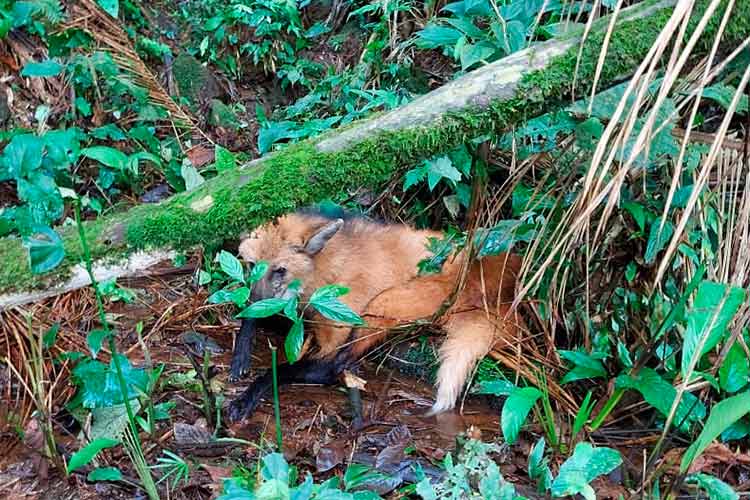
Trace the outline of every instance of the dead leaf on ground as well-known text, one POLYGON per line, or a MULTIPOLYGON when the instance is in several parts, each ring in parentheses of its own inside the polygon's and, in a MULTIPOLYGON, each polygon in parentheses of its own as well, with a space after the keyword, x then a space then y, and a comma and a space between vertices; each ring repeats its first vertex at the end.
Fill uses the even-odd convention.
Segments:
POLYGON ((347 452, 348 444, 346 440, 340 439, 332 441, 321 447, 316 456, 316 464, 317 472, 325 472, 341 464, 346 456, 347 452))
POLYGON ((201 464, 201 468, 207 471, 211 479, 211 483, 208 486, 212 492, 218 493, 222 491, 223 487, 223 479, 232 477, 232 473, 233 467, 229 467, 217 466, 205 464, 201 464))

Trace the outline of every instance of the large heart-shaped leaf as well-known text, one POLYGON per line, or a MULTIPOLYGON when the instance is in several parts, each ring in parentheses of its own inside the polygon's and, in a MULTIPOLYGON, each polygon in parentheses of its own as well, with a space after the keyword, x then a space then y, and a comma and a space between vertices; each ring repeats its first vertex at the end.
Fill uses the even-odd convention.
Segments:
POLYGON ((62 240, 57 233, 50 228, 46 227, 41 227, 36 229, 35 233, 28 237, 24 238, 24 244, 29 252, 29 262, 32 273, 39 274, 50 271, 62 262, 65 256, 65 251, 62 240))

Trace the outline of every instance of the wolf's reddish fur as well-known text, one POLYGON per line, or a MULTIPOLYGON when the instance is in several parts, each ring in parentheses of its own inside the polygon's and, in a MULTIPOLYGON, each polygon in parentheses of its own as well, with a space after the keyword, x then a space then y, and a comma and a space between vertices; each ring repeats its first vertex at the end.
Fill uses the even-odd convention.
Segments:
MULTIPOLYGON (((366 320, 367 327, 358 329, 334 324, 316 314, 309 329, 317 350, 309 355, 319 359, 331 358, 346 344, 353 358, 358 358, 387 336, 388 329, 420 319, 432 317, 452 295, 466 258, 463 253, 446 263, 439 274, 418 277, 418 263, 431 254, 426 248, 427 237, 441 237, 439 232, 419 230, 403 225, 383 225, 360 219, 345 222, 314 215, 290 214, 260 228, 240 244, 240 254, 249 262, 265 261, 269 263, 269 271, 253 290, 253 300, 285 295, 287 285, 296 278, 303 282, 302 300, 320 286, 335 283, 349 287, 351 291, 340 299, 366 320)), ((437 377, 437 397, 432 412, 437 413, 453 407, 461 389, 474 366, 496 343, 514 340, 523 329, 521 320, 509 307, 513 299, 520 260, 516 255, 502 254, 471 263, 464 287, 438 321, 448 335, 440 350, 441 365, 437 377)))

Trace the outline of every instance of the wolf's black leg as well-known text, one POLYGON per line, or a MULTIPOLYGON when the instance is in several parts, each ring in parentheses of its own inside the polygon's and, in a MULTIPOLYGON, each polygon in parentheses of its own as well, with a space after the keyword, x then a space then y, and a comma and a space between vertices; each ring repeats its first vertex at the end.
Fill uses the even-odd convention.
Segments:
POLYGON ((251 363, 251 359, 256 333, 256 320, 253 318, 243 318, 241 326, 236 338, 231 363, 229 381, 234 382, 242 378, 250 371, 251 363))
MULTIPOLYGON (((302 383, 331 385, 335 383, 339 375, 349 364, 349 358, 348 353, 341 352, 332 360, 302 360, 293 364, 283 363, 277 367, 278 379, 279 386, 296 383, 302 383)), ((267 370, 264 374, 257 378, 242 395, 231 402, 228 411, 229 421, 238 421, 251 415, 262 399, 272 388, 272 370, 267 370)))

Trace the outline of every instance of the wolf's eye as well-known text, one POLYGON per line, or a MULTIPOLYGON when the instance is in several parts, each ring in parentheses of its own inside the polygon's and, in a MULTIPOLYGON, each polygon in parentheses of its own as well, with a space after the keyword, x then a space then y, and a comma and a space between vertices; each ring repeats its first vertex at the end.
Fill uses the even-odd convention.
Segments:
POLYGON ((285 267, 281 266, 274 269, 273 272, 276 278, 283 278, 286 274, 287 270, 285 267))

